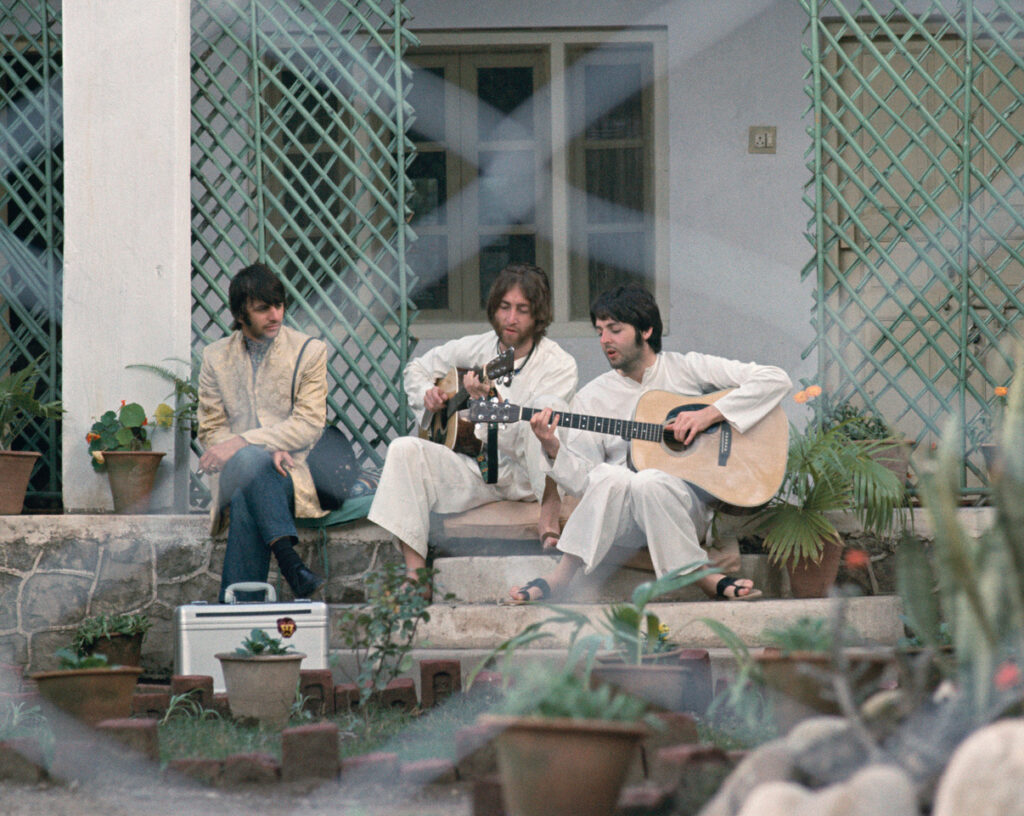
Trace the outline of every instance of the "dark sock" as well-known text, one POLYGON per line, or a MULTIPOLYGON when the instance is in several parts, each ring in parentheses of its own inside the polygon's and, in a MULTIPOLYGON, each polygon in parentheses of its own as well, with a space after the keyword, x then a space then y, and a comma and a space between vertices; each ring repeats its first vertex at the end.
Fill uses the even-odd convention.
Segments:
POLYGON ((277 540, 271 545, 271 549, 283 574, 288 575, 292 573, 297 567, 303 566, 303 562, 295 550, 294 547, 296 539, 290 536, 285 536, 277 540))

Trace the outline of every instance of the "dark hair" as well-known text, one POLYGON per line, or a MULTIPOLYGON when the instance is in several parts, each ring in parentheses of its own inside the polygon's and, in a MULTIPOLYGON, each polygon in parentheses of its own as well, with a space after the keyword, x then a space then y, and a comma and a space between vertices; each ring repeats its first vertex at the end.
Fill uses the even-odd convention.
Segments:
POLYGON ((532 264, 522 263, 513 263, 505 267, 497 276, 490 290, 486 310, 488 319, 494 326, 494 317, 503 298, 513 286, 518 286, 529 303, 534 324, 534 339, 543 337, 552 320, 551 296, 548 277, 542 269, 532 264))
POLYGON ((661 351, 662 322, 659 309, 651 293, 641 285, 634 283, 629 283, 604 292, 595 299, 590 311, 592 325, 596 325, 597 319, 610 319, 633 326, 636 330, 638 343, 640 342, 640 334, 648 329, 653 329, 647 343, 656 354, 661 351))
POLYGON ((250 302, 261 301, 269 305, 275 306, 285 303, 285 289, 279 278, 262 263, 256 263, 242 269, 232 280, 229 286, 229 306, 234 320, 233 329, 240 329, 247 319, 247 309, 250 302))

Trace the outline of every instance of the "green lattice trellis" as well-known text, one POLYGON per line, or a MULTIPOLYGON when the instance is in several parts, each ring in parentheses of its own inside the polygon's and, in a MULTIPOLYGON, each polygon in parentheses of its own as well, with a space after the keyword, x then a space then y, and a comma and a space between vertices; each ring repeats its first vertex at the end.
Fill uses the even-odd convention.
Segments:
MULTIPOLYGON (((411 112, 405 100, 408 73, 400 57, 413 38, 405 27, 407 13, 401 2, 356 1, 286 2, 258 0, 228 4, 198 0, 192 4, 192 127, 194 348, 198 348, 228 332, 227 286, 231 276, 252 260, 265 260, 283 274, 291 301, 290 322, 329 341, 329 409, 356 439, 363 461, 381 462, 384 443, 410 426, 400 375, 413 345, 408 334, 412 280, 405 259, 407 241, 406 170, 413 154, 405 133, 411 112)), ((193 476, 193 498, 204 492, 193 476)))
MULTIPOLYGON (((994 0, 984 3, 887 3, 882 14, 873 3, 803 1, 810 21, 805 52, 811 64, 808 93, 812 101, 811 179, 805 200, 815 210, 809 235, 816 255, 803 274, 817 276, 814 344, 805 354, 817 352, 820 378, 837 401, 847 398, 875 406, 891 423, 916 441, 919 452, 934 443, 952 417, 963 416, 974 426, 993 400, 992 389, 1010 380, 1015 343, 1020 337, 1024 263, 1024 20, 1019 0, 994 0)), ((963 434, 966 461, 960 485, 964 493, 984 493, 985 471, 976 438, 963 434)))
MULTIPOLYGON (((41 358, 40 397, 48 401, 60 397, 60 338, 63 253, 61 41, 59 4, 42 0, 17 0, 0 11, 0 372, 15 371, 41 358)), ((12 446, 16 449, 40 451, 43 455, 30 484, 29 505, 60 505, 61 433, 58 422, 33 423, 12 446)))

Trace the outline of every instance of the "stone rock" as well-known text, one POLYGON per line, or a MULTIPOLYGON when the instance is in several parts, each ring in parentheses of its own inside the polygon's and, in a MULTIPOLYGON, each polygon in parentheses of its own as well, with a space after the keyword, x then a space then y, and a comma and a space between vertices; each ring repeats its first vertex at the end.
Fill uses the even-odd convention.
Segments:
POLYGON ((25 631, 37 632, 62 624, 75 624, 83 618, 87 608, 92 581, 91 577, 63 574, 47 574, 37 573, 25 581, 22 591, 22 626, 25 631))
POLYGON ((785 741, 780 738, 764 744, 748 754, 726 780, 715 795, 700 812, 698 816, 736 816, 752 791, 760 785, 771 782, 787 782, 791 780, 794 770, 792 754, 785 741))
POLYGON ((917 816, 918 811, 913 786, 907 774, 895 766, 876 765, 865 768, 843 783, 814 792, 790 782, 771 782, 760 785, 751 791, 737 816, 917 816))
POLYGON ((792 755, 796 773, 795 779, 810 788, 815 789, 842 782, 863 767, 868 760, 867 748, 856 737, 850 724, 841 717, 825 717, 802 721, 786 736, 786 743, 792 755))
POLYGON ((932 815, 939 816, 1024 816, 1024 798, 1021 794, 1021 779, 1024 774, 1024 719, 1017 718, 998 722, 978 730, 962 743, 953 755, 939 782, 932 815))

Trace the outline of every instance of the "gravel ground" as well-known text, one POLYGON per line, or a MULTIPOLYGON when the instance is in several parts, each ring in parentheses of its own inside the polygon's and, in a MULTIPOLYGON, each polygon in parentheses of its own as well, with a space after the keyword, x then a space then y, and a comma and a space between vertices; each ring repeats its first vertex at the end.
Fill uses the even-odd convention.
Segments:
POLYGON ((467 785, 434 786, 419 792, 381 789, 352 791, 331 782, 316 786, 284 785, 251 786, 243 789, 227 790, 184 784, 154 783, 151 778, 142 779, 123 776, 110 780, 75 781, 65 784, 24 785, 0 782, 0 811, 6 816, 135 816, 140 813, 153 816, 235 816, 270 813, 280 816, 291 814, 306 816, 463 816, 470 816, 472 808, 467 785))

